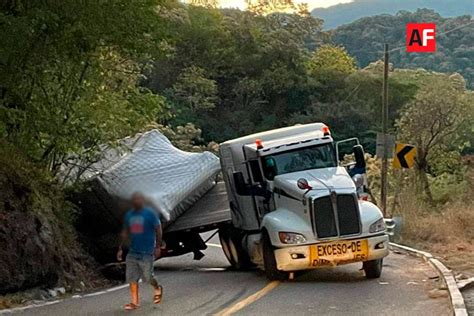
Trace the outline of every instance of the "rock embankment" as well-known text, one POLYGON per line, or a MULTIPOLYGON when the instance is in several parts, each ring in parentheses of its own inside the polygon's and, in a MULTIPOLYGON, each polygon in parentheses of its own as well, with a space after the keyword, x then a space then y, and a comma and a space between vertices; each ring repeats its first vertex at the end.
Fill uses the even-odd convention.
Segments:
MULTIPOLYGON (((75 281, 85 280, 94 273, 93 262, 81 249, 76 239, 72 224, 73 220, 73 208, 64 200, 62 192, 54 188, 54 182, 45 176, 40 168, 29 163, 13 150, 7 152, 0 153, 0 294, 18 291, 37 286, 46 287, 52 287, 60 284, 68 288, 73 287, 75 281)), ((8 150, 2 145, 2 151, 8 150)))

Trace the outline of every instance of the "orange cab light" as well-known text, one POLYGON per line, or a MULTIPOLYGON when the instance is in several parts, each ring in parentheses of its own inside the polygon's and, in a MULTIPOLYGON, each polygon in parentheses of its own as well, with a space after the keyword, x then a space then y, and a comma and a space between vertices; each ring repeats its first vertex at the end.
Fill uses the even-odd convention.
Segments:
POLYGON ((323 126, 322 129, 323 135, 326 136, 330 135, 330 131, 328 126, 323 126))
POLYGON ((256 139, 255 144, 256 144, 256 148, 258 149, 262 149, 263 147, 261 139, 256 139))

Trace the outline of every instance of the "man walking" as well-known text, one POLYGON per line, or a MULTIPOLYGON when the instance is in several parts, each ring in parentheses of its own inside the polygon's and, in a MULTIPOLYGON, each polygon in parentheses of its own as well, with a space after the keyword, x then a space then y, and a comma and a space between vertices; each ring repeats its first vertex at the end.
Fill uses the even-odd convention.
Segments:
POLYGON ((158 217, 154 211, 148 208, 144 207, 144 196, 139 192, 132 194, 132 202, 133 208, 126 213, 124 221, 124 228, 121 235, 122 240, 117 253, 117 259, 121 262, 123 254, 122 245, 130 237, 130 247, 129 252, 126 258, 126 280, 130 285, 131 303, 125 305, 125 310, 133 310, 139 307, 139 295, 138 282, 141 277, 144 282, 151 284, 154 290, 153 302, 158 305, 161 301, 163 292, 163 288, 158 283, 153 274, 153 265, 154 259, 160 258, 160 247, 162 235, 161 223, 158 217))

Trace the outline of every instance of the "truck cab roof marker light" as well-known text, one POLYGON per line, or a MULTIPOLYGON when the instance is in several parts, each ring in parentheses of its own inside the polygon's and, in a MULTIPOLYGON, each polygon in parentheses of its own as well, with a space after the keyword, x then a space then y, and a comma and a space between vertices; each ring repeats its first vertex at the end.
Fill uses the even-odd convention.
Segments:
POLYGON ((326 136, 330 135, 330 130, 328 126, 323 126, 322 129, 323 135, 326 136))
POLYGON ((262 141, 261 139, 257 139, 255 140, 256 148, 258 149, 262 149, 263 147, 262 141))

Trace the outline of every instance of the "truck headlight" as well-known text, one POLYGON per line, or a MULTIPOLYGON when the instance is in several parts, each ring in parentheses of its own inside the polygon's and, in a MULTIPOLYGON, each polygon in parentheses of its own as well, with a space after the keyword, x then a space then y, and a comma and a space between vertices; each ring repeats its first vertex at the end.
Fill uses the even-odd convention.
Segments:
POLYGON ((381 218, 375 222, 374 223, 370 225, 369 230, 370 233, 374 233, 382 231, 384 231, 386 227, 385 228, 385 223, 383 218, 381 218))
POLYGON ((303 235, 295 233, 287 232, 280 232, 279 235, 280 240, 282 243, 289 244, 299 244, 304 243, 306 242, 306 238, 303 235))

